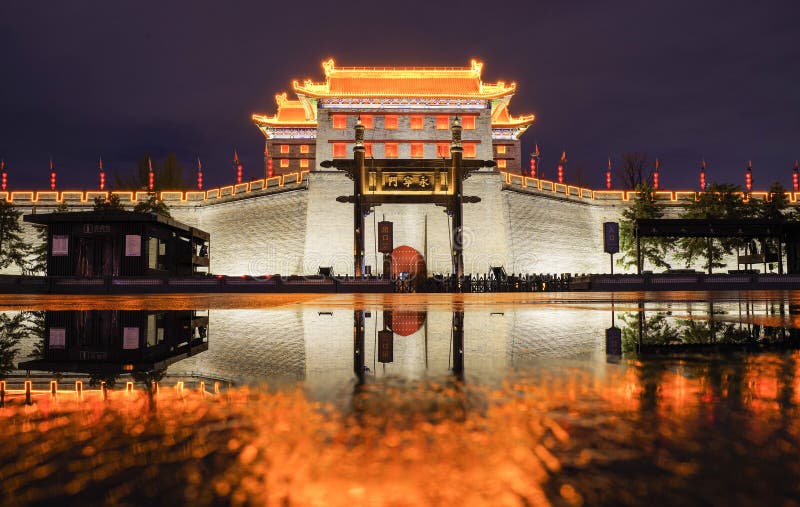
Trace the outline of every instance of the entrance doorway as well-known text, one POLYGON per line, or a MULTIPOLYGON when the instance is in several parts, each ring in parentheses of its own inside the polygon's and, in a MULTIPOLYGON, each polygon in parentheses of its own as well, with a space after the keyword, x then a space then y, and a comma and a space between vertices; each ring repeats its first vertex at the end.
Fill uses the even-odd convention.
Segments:
POLYGON ((415 249, 407 245, 403 245, 394 249, 391 254, 391 277, 402 282, 404 288, 408 290, 415 290, 419 284, 423 283, 427 276, 426 263, 422 254, 415 249))

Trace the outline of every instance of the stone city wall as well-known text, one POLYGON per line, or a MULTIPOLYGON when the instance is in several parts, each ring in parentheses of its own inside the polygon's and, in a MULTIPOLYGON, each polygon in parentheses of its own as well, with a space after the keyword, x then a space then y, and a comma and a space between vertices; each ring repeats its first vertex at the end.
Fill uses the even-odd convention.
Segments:
MULTIPOLYGON (((211 233, 211 272, 225 275, 312 274, 321 266, 330 266, 339 274, 353 274, 353 206, 337 202, 335 197, 352 194, 352 182, 341 172, 320 171, 282 178, 203 192, 167 193, 163 195, 175 219, 211 233)), ((602 251, 602 222, 617 221, 633 196, 620 191, 596 191, 490 171, 478 171, 465 181, 464 193, 482 198, 479 203, 464 205, 464 252, 466 273, 485 273, 490 266, 504 266, 508 273, 599 273, 609 271, 609 256, 602 251)), ((381 255, 376 253, 375 224, 384 218, 394 222, 394 246, 407 245, 421 252, 426 259, 429 274, 450 272, 450 226, 444 208, 431 205, 395 205, 378 206, 365 220, 365 261, 376 274, 382 270, 381 255)), ((82 198, 65 194, 49 200, 51 192, 43 192, 39 199, 23 195, 11 196, 23 213, 50 213, 62 199, 72 210, 89 210, 92 204, 87 192, 82 198)), ((657 196, 667 204, 667 217, 677 216, 682 201, 694 197, 694 193, 662 192, 657 196)), ((23 238, 30 243, 37 243, 36 230, 29 224, 23 223, 23 238)), ((18 274, 20 269, 12 265, 2 273, 18 274)), ((684 268, 683 264, 669 258, 674 268, 684 268)), ((124 203, 131 203, 131 195, 127 193, 124 203)), ((141 193, 136 199, 146 199, 146 193, 141 193)), ((616 265, 615 272, 626 272, 616 265)), ((728 259, 732 269, 736 261, 728 259)))

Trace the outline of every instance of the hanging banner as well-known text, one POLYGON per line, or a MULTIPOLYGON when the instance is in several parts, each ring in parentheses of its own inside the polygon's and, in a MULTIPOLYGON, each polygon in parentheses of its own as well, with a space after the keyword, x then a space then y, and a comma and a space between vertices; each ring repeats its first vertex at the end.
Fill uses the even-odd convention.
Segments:
POLYGON ((604 238, 604 253, 614 254, 619 252, 619 224, 616 222, 603 222, 604 238))
POLYGON ((378 252, 386 254, 393 252, 393 223, 390 221, 382 221, 378 223, 378 252))
POLYGON ((383 330, 378 332, 378 361, 382 363, 389 363, 393 362, 393 337, 394 333, 390 330, 383 330))

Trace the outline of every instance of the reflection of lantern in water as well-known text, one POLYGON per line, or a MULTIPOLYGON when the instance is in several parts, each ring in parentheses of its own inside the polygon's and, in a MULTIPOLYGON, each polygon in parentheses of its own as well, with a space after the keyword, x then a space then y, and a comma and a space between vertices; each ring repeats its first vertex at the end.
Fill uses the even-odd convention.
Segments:
POLYGON ((391 313, 390 326, 392 331, 400 336, 408 336, 413 334, 419 330, 425 322, 426 316, 426 312, 406 311, 392 311, 391 313))

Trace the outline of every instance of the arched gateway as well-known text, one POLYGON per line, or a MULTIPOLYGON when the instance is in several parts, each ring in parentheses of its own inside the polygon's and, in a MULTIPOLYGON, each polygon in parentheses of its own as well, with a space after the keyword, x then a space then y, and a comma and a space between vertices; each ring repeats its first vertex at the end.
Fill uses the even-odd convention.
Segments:
MULTIPOLYGON (((459 118, 455 117, 451 126, 450 159, 371 159, 366 164, 364 137, 365 127, 358 118, 355 127, 355 143, 352 160, 340 159, 322 161, 321 166, 327 168, 333 167, 346 173, 353 182, 353 195, 336 197, 338 202, 354 204, 354 255, 355 277, 362 277, 364 273, 365 245, 365 216, 372 212, 374 207, 387 203, 404 204, 433 204, 444 207, 451 218, 451 248, 452 274, 461 279, 464 275, 463 244, 463 203, 475 203, 480 201, 480 197, 463 195, 463 182, 474 170, 495 167, 495 162, 490 160, 464 160, 461 138, 462 128, 459 118)), ((384 277, 388 275, 384 269, 384 277)))

